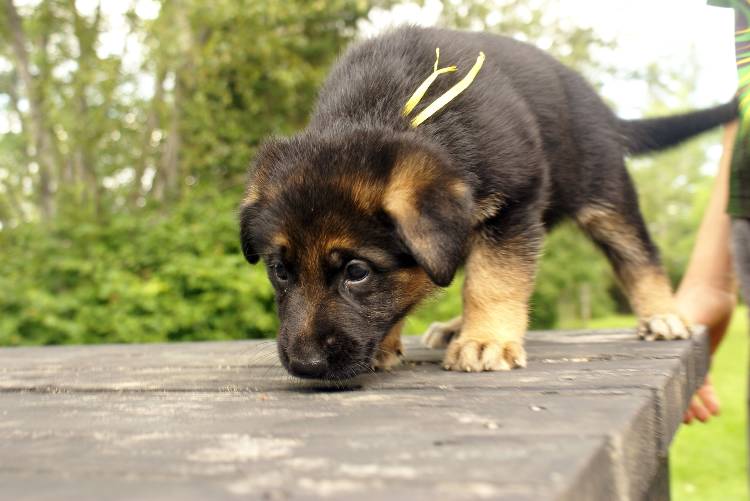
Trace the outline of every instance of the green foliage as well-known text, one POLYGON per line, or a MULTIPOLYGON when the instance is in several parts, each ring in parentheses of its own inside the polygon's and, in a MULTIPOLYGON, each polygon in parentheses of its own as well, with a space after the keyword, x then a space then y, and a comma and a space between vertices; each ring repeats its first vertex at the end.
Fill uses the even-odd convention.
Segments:
POLYGON ((320 85, 333 59, 354 34, 353 25, 370 9, 367 2, 352 0, 330 0, 325 2, 257 0, 227 0, 218 2, 188 1, 163 3, 162 13, 147 30, 154 48, 152 64, 176 67, 177 86, 184 88, 182 111, 185 115, 180 131, 189 139, 182 147, 182 168, 209 181, 245 172, 254 148, 261 139, 270 135, 291 134, 304 125, 320 85), (178 21, 183 17, 193 39, 181 42, 185 37, 178 21))
POLYGON ((405 323, 403 332, 408 335, 412 335, 421 334, 425 332, 431 323, 438 321, 444 321, 455 317, 461 315, 462 310, 461 297, 461 288, 463 281, 463 272, 460 271, 451 285, 423 303, 413 314, 408 317, 405 323))
POLYGON ((552 232, 547 238, 545 244, 545 252, 541 260, 535 291, 532 300, 532 317, 531 322, 533 328, 551 328, 557 326, 567 326, 577 320, 585 320, 611 312, 614 306, 609 290, 615 280, 611 268, 601 253, 583 233, 571 223, 566 223, 552 232))
POLYGON ((149 210, 130 217, 114 216, 95 224, 85 220, 64 220, 49 226, 30 224, 0 233, 0 291, 0 344, 38 344, 172 341, 261 337, 275 331, 276 319, 273 308, 273 294, 262 265, 248 267, 239 250, 234 207, 240 193, 223 196, 211 194, 190 194, 164 216, 159 210, 149 210))

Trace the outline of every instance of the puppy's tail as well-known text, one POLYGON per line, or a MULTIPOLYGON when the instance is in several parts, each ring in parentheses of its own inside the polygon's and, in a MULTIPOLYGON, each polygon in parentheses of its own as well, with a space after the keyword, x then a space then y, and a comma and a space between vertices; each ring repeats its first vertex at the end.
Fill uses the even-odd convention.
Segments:
POLYGON ((720 125, 731 121, 738 116, 738 101, 736 97, 727 103, 707 109, 665 117, 631 120, 618 119, 620 131, 624 137, 627 150, 634 155, 665 149, 676 145, 687 139, 720 125))

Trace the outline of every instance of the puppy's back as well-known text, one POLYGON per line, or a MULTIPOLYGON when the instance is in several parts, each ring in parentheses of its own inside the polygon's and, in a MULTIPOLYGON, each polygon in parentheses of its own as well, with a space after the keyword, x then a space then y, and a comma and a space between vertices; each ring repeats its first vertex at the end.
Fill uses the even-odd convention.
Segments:
MULTIPOLYGON (((531 45, 500 35, 408 26, 394 30, 350 47, 335 65, 320 93, 318 103, 311 122, 312 128, 325 128, 342 121, 405 127, 409 123, 400 116, 403 105, 414 91, 431 73, 435 60, 435 48, 441 51, 440 67, 457 64, 459 70, 450 76, 437 79, 423 101, 423 105, 452 86, 458 78, 468 71, 480 51, 488 56, 479 76, 467 90, 445 109, 464 107, 483 108, 508 100, 522 99, 532 105, 532 111, 558 109, 566 103, 560 73, 571 72, 553 58, 531 45)), ((430 121, 436 125, 450 118, 450 113, 443 117, 436 115, 430 121)))

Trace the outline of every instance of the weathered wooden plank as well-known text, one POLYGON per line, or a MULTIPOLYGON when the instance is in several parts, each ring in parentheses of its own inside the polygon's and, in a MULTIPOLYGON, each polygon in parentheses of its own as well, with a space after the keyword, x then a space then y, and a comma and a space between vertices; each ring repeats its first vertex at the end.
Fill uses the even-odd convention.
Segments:
POLYGON ((186 499, 249 497, 271 499, 408 497, 412 498, 595 499, 640 499, 661 491, 653 485, 664 475, 665 453, 688 398, 706 371, 705 334, 687 342, 649 343, 636 341, 631 330, 600 333, 532 333, 529 341, 530 361, 528 369, 503 373, 464 374, 441 371, 437 362, 442 354, 408 343, 410 361, 396 372, 362 377, 346 386, 292 381, 277 364, 273 344, 269 343, 259 352, 253 343, 197 343, 166 345, 0 349, 0 498, 164 498, 167 494, 186 499))
MULTIPOLYGON (((467 376, 441 370, 433 364, 407 365, 389 374, 378 374, 357 379, 353 386, 379 390, 408 389, 423 391, 436 388, 457 391, 474 388, 483 388, 489 390, 536 390, 555 393, 571 390, 598 390, 636 388, 650 389, 658 393, 658 404, 662 411, 665 425, 664 436, 669 438, 677 425, 667 419, 671 409, 684 407, 688 395, 683 374, 687 369, 679 359, 665 359, 657 362, 646 360, 632 360, 624 367, 620 361, 568 362, 549 364, 532 361, 526 370, 499 374, 486 373, 467 376)), ((129 370, 123 367, 108 371, 101 368, 67 370, 63 369, 47 370, 6 371, 0 383, 0 389, 59 392, 83 391, 98 392, 111 390, 122 391, 176 391, 181 392, 204 391, 271 393, 297 389, 312 391, 317 387, 335 385, 302 382, 290 379, 282 368, 225 366, 212 368, 145 368, 129 370)))
MULTIPOLYGON (((85 391, 129 390, 134 391, 277 391, 306 384, 291 380, 279 366, 273 342, 251 343, 203 343, 176 345, 144 345, 38 348, 0 350, 0 390, 85 391)), ((530 334, 530 366, 525 371, 502 374, 478 374, 468 378, 452 373, 435 371, 433 366, 409 364, 392 374, 359 379, 355 384, 375 388, 411 388, 448 387, 456 389, 468 387, 505 388, 544 388, 549 391, 564 389, 638 387, 651 389, 659 393, 657 402, 664 427, 662 449, 666 450, 679 423, 680 414, 676 409, 683 408, 697 382, 692 380, 694 372, 704 368, 688 366, 695 360, 705 360, 704 356, 690 357, 682 342, 670 343, 642 343, 635 340, 632 331, 615 330, 590 334, 575 332, 539 332, 530 334)), ((407 338, 408 360, 436 363, 442 358, 442 351, 422 348, 415 338, 407 338)))
MULTIPOLYGON (((5 394, 0 400, 6 410, 0 432, 0 458, 15 458, 11 467, 0 466, 0 479, 15 471, 31 471, 44 478, 76 477, 87 481, 111 474, 113 469, 135 480, 149 481, 153 476, 178 479, 201 473, 228 489, 253 471, 253 482, 261 482, 275 471, 287 471, 273 486, 280 487, 293 480, 295 459, 305 468, 316 466, 314 477, 335 484, 340 475, 323 476, 330 464, 348 473, 347 493, 366 494, 374 485, 400 481, 406 490, 412 480, 446 489, 452 482, 471 481, 495 493, 542 495, 559 493, 577 472, 569 463, 572 452, 595 454, 599 449, 610 451, 590 468, 607 467, 596 475, 612 477, 612 488, 628 489, 627 479, 638 477, 632 472, 618 471, 618 461, 629 454, 628 446, 655 459, 656 442, 640 443, 646 437, 655 438, 652 410, 626 393, 578 395, 574 403, 567 396, 536 394, 502 394, 488 400, 483 390, 457 392, 374 392, 302 393, 249 400, 242 394, 5 394), (627 430, 627 437, 608 436, 616 430, 627 430), (231 474, 238 465, 242 467, 242 475, 231 474), (358 481, 365 470, 374 473, 358 481)), ((642 461, 629 466, 649 472, 650 466, 642 461)))
MULTIPOLYGON (((323 445, 317 443, 293 453, 277 453, 278 462, 248 459, 250 450, 268 446, 266 442, 253 442, 252 438, 241 436, 221 439, 203 449, 181 451, 195 454, 188 465, 180 464, 175 467, 163 458, 146 460, 152 471, 145 475, 132 475, 129 467, 142 464, 143 459, 103 473, 91 469, 75 475, 38 470, 25 478, 0 472, 0 490, 10 499, 275 499, 499 499, 535 500, 540 499, 598 499, 599 494, 614 500, 613 481, 601 465, 606 459, 597 443, 584 439, 574 442, 557 443, 553 441, 528 443, 516 438, 507 439, 502 445, 461 437, 462 444, 474 452, 463 456, 468 471, 443 470, 442 476, 427 466, 415 468, 413 464, 462 466, 448 457, 438 460, 432 455, 416 453, 410 461, 383 456, 385 450, 356 451, 357 456, 348 461, 329 459, 323 445), (577 490, 582 496, 569 496, 556 485, 580 474, 577 490), (496 466, 498 474, 485 481, 486 471, 472 469, 482 461, 496 466), (232 462, 214 459, 212 453, 234 458, 232 462), (175 470, 165 475, 165 463, 175 470), (429 473, 424 479, 417 476, 423 472, 429 473)), ((418 451, 430 443, 412 440, 402 444, 418 451)), ((82 448, 81 456, 91 452, 86 448, 82 448)))

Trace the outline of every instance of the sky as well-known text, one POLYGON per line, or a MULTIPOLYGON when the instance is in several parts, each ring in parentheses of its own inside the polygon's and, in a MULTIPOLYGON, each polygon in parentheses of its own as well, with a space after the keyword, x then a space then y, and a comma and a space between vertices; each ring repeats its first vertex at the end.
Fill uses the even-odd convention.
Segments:
MULTIPOLYGON (((627 70, 641 70, 653 63, 666 70, 687 67, 693 58, 699 66, 695 95, 690 97, 694 106, 707 106, 728 100, 736 89, 737 80, 734 62, 734 47, 733 43, 734 21, 732 9, 707 6, 705 0, 551 0, 547 2, 560 18, 574 25, 593 28, 602 38, 617 41, 617 49, 610 53, 601 53, 596 56, 615 59, 617 67, 627 70)), ((425 25, 435 25, 443 5, 439 0, 426 0, 423 6, 407 2, 388 10, 374 9, 360 27, 364 36, 371 36, 386 28, 406 22, 425 25)), ((627 118, 641 117, 647 104, 647 90, 643 82, 610 79, 604 82, 602 93, 616 103, 618 114, 627 118)))

